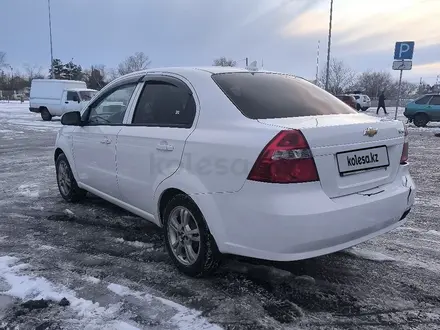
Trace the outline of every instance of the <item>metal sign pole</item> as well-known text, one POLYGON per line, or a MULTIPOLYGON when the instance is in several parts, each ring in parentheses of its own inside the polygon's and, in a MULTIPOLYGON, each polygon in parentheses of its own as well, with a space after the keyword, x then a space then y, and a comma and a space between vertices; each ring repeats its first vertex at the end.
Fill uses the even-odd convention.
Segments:
POLYGON ((400 102, 401 86, 403 70, 400 70, 400 75, 398 89, 397 101, 396 106, 395 115, 394 119, 396 120, 397 118, 398 109, 400 102))

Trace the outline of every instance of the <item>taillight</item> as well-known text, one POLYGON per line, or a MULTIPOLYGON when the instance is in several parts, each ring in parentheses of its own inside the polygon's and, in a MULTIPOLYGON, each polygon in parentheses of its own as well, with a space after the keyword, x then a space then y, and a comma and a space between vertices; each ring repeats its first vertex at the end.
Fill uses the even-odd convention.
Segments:
POLYGON ((302 183, 306 182, 319 181, 319 178, 313 156, 308 144, 302 132, 298 130, 284 130, 279 133, 268 143, 259 156, 254 165, 248 177, 248 180, 273 183, 302 183))
POLYGON ((408 160, 409 143, 408 142, 408 132, 407 127, 408 126, 404 125, 404 141, 403 148, 400 161, 400 164, 406 164, 408 160))

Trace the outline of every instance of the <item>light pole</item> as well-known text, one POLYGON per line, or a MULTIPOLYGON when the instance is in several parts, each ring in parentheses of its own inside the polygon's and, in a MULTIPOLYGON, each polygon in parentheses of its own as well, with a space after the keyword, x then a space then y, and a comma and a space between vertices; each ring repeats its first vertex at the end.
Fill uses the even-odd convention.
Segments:
POLYGON ((51 78, 54 79, 53 61, 53 51, 52 36, 52 32, 51 15, 51 11, 50 0, 48 0, 48 4, 49 24, 50 45, 51 64, 50 66, 51 70, 51 78))
POLYGON ((330 61, 331 45, 332 25, 333 4, 333 0, 330 0, 330 11, 329 24, 328 43, 327 58, 326 75, 325 86, 325 90, 328 91, 329 77, 330 61))

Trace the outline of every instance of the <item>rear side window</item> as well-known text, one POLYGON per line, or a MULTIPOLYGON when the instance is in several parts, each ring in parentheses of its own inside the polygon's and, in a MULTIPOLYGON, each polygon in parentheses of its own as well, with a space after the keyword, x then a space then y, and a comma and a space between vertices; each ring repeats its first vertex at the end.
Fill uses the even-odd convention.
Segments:
POLYGON ((344 101, 351 101, 353 100, 351 96, 344 95, 342 96, 337 96, 338 98, 344 101))
POLYGON ((280 118, 321 115, 340 114, 353 114, 357 112, 334 96, 330 94, 318 87, 302 79, 286 75, 270 73, 258 73, 237 72, 231 73, 214 74, 212 78, 226 95, 242 113, 245 116, 251 119, 259 119, 280 118))
POLYGON ((150 126, 171 127, 191 128, 196 112, 196 105, 192 94, 186 89, 165 81, 147 81, 145 85, 136 107, 132 122, 133 124, 150 126))
POLYGON ((430 102, 431 105, 440 105, 440 95, 438 96, 433 96, 430 102))
POLYGON ((415 104, 427 104, 429 100, 430 100, 432 96, 428 95, 424 96, 421 98, 415 101, 415 104))
POLYGON ((357 100, 361 97, 358 95, 356 95, 353 97, 357 100))

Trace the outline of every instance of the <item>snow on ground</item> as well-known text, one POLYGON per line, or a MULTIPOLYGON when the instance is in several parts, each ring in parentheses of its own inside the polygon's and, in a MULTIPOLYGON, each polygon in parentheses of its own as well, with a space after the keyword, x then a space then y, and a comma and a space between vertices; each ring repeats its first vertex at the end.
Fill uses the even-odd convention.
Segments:
MULTIPOLYGON (((89 196, 82 204, 67 204, 60 197, 56 186, 53 153, 55 135, 60 126, 59 120, 44 123, 39 116, 29 112, 27 103, 0 103, 0 328, 41 329, 222 329, 231 330, 308 329, 440 329, 440 241, 439 156, 438 138, 433 135, 440 130, 440 124, 434 123, 422 129, 410 125, 410 149, 411 171, 418 187, 416 204, 403 226, 388 234, 340 253, 292 263, 271 263, 239 258, 226 259, 224 266, 210 279, 191 279, 180 274, 172 264, 164 248, 160 231, 153 225, 94 196, 89 196), (69 301, 69 306, 59 306, 63 297, 69 301), (28 308, 29 304, 44 304, 39 308, 28 308), (32 301, 39 298, 47 299, 42 302, 32 301)), ((370 109, 365 114, 375 116, 375 109, 370 109)), ((393 118, 393 110, 389 109, 388 117, 393 118)), ((404 120, 401 108, 398 118, 404 120)))

